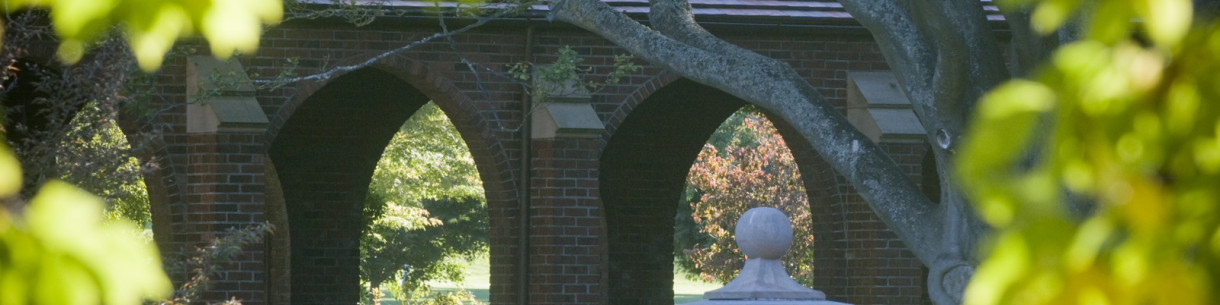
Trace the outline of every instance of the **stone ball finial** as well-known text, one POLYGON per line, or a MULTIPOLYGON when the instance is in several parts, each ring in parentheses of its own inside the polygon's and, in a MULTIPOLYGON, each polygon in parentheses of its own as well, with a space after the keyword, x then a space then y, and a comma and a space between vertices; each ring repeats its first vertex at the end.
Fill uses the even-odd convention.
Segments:
POLYGON ((735 240, 739 247, 748 258, 756 258, 778 260, 787 252, 792 242, 793 234, 791 222, 783 212, 775 208, 767 207, 756 207, 747 211, 740 217, 735 230, 735 240))
POLYGON ((759 207, 748 210, 740 217, 734 230, 737 245, 748 258, 738 276, 721 288, 704 293, 705 301, 696 304, 705 305, 846 305, 842 303, 827 301, 824 293, 803 286, 795 281, 788 275, 779 259, 790 247, 793 236, 792 224, 786 215, 778 209, 767 207, 759 207))

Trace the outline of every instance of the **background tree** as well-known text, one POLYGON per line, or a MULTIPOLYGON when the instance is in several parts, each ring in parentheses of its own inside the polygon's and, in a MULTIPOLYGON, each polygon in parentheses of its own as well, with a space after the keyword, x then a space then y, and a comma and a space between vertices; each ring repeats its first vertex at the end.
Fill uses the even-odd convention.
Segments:
MULTIPOLYGON (((51 179, 62 179, 106 199, 110 219, 121 217, 137 222, 141 227, 151 225, 147 195, 141 174, 141 165, 132 155, 131 147, 115 121, 123 106, 145 96, 126 94, 127 79, 134 78, 134 66, 117 41, 108 41, 109 46, 95 50, 96 55, 60 71, 28 62, 14 59, 12 68, 5 73, 5 127, 7 139, 14 147, 15 152, 22 161, 27 199, 38 186, 51 179), (95 81, 94 78, 107 78, 111 81, 95 81)), ((9 43, 0 57, 19 56, 22 43, 9 43)), ((29 36, 8 41, 29 42, 29 36)), ((38 35, 27 32, 20 35, 38 35)))
POLYGON ((747 209, 763 206, 779 208, 792 220, 794 232, 792 249, 783 258, 785 268, 793 278, 808 286, 813 286, 813 237, 808 198, 793 156, 773 125, 755 110, 745 109, 736 113, 720 126, 698 156, 688 176, 687 186, 695 196, 689 203, 690 216, 702 234, 710 237, 709 242, 678 249, 702 278, 723 283, 733 280, 746 261, 737 247, 733 234, 737 220, 747 209))
POLYGON ((148 193, 143 180, 141 163, 134 156, 125 136, 118 127, 114 116, 119 110, 101 108, 98 102, 92 102, 83 107, 69 125, 70 130, 59 145, 64 148, 56 155, 55 172, 59 179, 77 186, 104 199, 107 203, 108 218, 113 219, 123 218, 134 222, 141 227, 150 227, 152 223, 148 193))
POLYGON ((0 52, 0 60, 7 68, 1 71, 5 111, 4 132, 25 169, 22 197, 29 198, 37 187, 49 179, 66 179, 106 198, 109 203, 128 218, 147 223, 149 219, 138 172, 131 162, 129 150, 113 122, 121 109, 139 109, 143 99, 149 98, 152 79, 149 75, 137 72, 136 65, 147 71, 155 70, 176 39, 202 31, 217 57, 227 57, 237 51, 251 52, 255 49, 263 24, 279 21, 282 10, 280 0, 259 0, 243 4, 220 1, 136 1, 114 0, 90 1, 87 5, 71 1, 18 0, 5 2, 4 45, 0 52), (43 54, 47 44, 58 45, 57 56, 64 64, 53 62, 43 54))
POLYGON ((376 169, 364 204, 365 230, 361 242, 361 280, 373 291, 386 286, 402 301, 420 300, 431 293, 426 281, 442 280, 460 282, 464 277, 466 262, 486 255, 488 248, 488 219, 482 185, 471 154, 456 129, 435 103, 428 103, 417 111, 401 128, 387 147, 376 169))
MULTIPOLYGON (((689 172, 684 191, 676 211, 675 219, 674 253, 675 259, 675 268, 697 280, 712 281, 712 277, 702 276, 701 270, 687 253, 698 248, 706 248, 717 241, 713 236, 703 232, 703 226, 695 221, 694 216, 695 207, 703 197, 702 193, 692 185, 689 172)), ((727 147, 731 145, 735 147, 754 147, 758 145, 758 134, 745 127, 744 122, 747 118, 757 116, 757 109, 748 105, 735 112, 718 127, 709 138, 705 146, 709 145, 719 152, 725 152, 727 147)))
POLYGON ((1220 278, 1220 130, 1220 87, 1220 27, 1213 12, 1203 11, 1193 23, 1191 1, 1173 0, 1165 1, 1105 1, 1080 3, 1067 1, 1007 1, 1008 6, 1033 5, 1034 28, 1042 35, 1063 27, 1082 33, 1082 39, 1056 51, 1049 62, 1030 78, 1009 81, 984 98, 959 161, 959 174, 984 218, 997 229, 986 258, 966 293, 966 304, 1215 304, 1220 298, 1215 289, 1220 278), (1076 25, 1065 21, 1073 16, 1085 21, 1076 25))
MULTIPOLYGON (((26 199, 46 180, 66 177, 73 171, 100 171, 108 167, 118 168, 130 156, 124 147, 122 134, 111 128, 121 106, 141 97, 128 94, 128 80, 134 79, 134 63, 121 36, 112 35, 97 42, 89 57, 72 65, 56 66, 52 63, 35 62, 32 58, 46 58, 36 53, 52 32, 39 11, 16 14, 7 24, 9 31, 5 33, 5 43, 0 52, 0 60, 9 66, 0 73, 3 80, 4 127, 6 138, 22 161, 25 185, 23 194, 26 199)), ((96 185, 89 190, 99 190, 109 186, 96 185)), ((89 179, 77 179, 73 182, 93 182, 89 179)))
MULTIPOLYGON (((52 181, 34 185, 43 185, 37 194, 19 195, 23 185, 22 163, 17 155, 11 153, 6 143, 0 143, 0 199, 7 203, 0 211, 0 291, 0 304, 75 304, 86 303, 133 304, 146 297, 160 297, 168 295, 170 282, 160 268, 156 247, 128 236, 130 224, 122 221, 101 224, 102 205, 97 198, 68 184, 52 181)), ((154 69, 175 39, 188 33, 191 26, 201 27, 219 53, 229 55, 233 48, 251 49, 256 46, 261 23, 278 19, 279 2, 274 0, 255 1, 263 6, 251 9, 248 3, 200 1, 185 2, 165 1, 7 1, 2 9, 7 13, 29 5, 50 7, 51 24, 60 38, 59 57, 72 64, 85 56, 87 46, 124 46, 130 41, 145 70, 154 69), (110 36, 112 24, 124 24, 126 36, 110 36), (253 16, 254 21, 240 20, 244 16, 253 16)), ((34 36, 46 23, 20 23, 20 18, 39 18, 40 12, 28 12, 23 14, 7 15, 5 48, 0 55, 6 65, 4 88, 6 94, 22 84, 14 71, 34 72, 30 65, 16 65, 31 45, 13 42, 11 33, 34 36)), ((79 81, 95 82, 69 94, 84 93, 84 99, 71 99, 43 106, 75 108, 93 99, 92 90, 109 91, 124 80, 91 73, 96 64, 61 68, 79 81)), ((11 123, 14 110, 10 93, 5 95, 5 124, 0 133, 8 143, 14 135, 24 136, 26 131, 11 123)), ((76 115, 74 111, 53 118, 53 126, 62 127, 76 115)), ((90 56, 103 64, 111 53, 95 51, 90 56)), ((32 90, 48 82, 24 82, 32 90)), ((48 98, 34 94, 21 102, 48 98)), ((32 103, 22 103, 21 107, 34 107, 32 103)), ((40 115, 26 108, 31 116, 40 115)))

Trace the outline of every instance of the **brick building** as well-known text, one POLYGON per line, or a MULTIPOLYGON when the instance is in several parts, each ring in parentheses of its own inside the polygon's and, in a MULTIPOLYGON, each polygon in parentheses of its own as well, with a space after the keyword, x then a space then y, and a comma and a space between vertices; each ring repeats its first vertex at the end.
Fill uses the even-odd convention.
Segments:
MULTIPOLYGON (((130 135, 140 126, 158 131, 144 157, 160 165, 146 180, 153 204, 156 239, 163 251, 175 252, 201 244, 229 228, 268 221, 278 227, 265 244, 252 246, 215 281, 212 294, 218 298, 237 297, 247 304, 352 304, 358 300, 358 254, 360 207, 375 165, 392 134, 417 108, 432 100, 450 117, 471 150, 485 186, 491 225, 491 304, 671 304, 673 217, 688 169, 714 129, 745 102, 647 63, 641 71, 588 97, 589 109, 601 125, 574 135, 531 136, 527 118, 542 120, 523 87, 503 75, 508 64, 519 62, 549 63, 558 49, 570 44, 599 75, 608 72, 620 49, 601 38, 568 25, 547 22, 538 11, 522 17, 500 20, 445 40, 424 43, 353 71, 341 72, 328 79, 297 82, 272 90, 237 88, 186 107, 169 107, 191 101, 194 87, 210 85, 198 75, 210 65, 200 58, 171 57, 162 68, 159 107, 170 109, 146 122, 123 122, 130 135), (458 54, 480 65, 472 70, 458 54)), ((871 37, 836 2, 796 0, 742 1, 692 0, 700 21, 718 37, 761 54, 786 61, 864 129, 868 130, 914 180, 921 181, 927 162, 923 136, 872 118, 883 110, 869 111, 870 84, 851 84, 858 72, 888 69, 871 37)), ((809 194, 816 244, 816 287, 834 300, 858 304, 920 304, 926 291, 922 265, 875 215, 842 177, 832 171, 783 121, 774 120, 797 159, 809 194)), ((315 74, 338 66, 355 64, 440 31, 434 16, 383 17, 361 28, 335 19, 296 20, 271 28, 263 35, 259 53, 239 58, 242 67, 260 75, 278 75, 293 57, 299 64, 297 75, 315 74)), ((621 0, 614 4, 637 18, 648 8, 645 0, 621 0)), ((403 2, 404 6, 432 4, 403 2)), ((451 21, 450 29, 465 21, 451 21)))

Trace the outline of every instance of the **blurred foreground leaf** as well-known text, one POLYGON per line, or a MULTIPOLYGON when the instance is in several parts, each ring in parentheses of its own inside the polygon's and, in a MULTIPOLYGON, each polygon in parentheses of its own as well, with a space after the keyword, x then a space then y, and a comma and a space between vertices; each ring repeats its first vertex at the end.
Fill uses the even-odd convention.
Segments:
POLYGON ((21 189, 22 173, 19 161, 5 143, 0 142, 0 198, 8 197, 16 194, 21 189))
MULTIPOLYGON (((1039 9, 1058 14, 1093 17, 1078 25, 1089 30, 1084 38, 1059 49, 1033 80, 1014 80, 997 88, 982 100, 959 160, 958 176, 986 221, 996 228, 983 261, 965 294, 965 304, 1217 304, 1216 288, 1220 277, 1220 172, 1220 76, 1220 24, 1192 24, 1189 0, 1073 1, 1036 1, 1039 9)), ((1053 30, 1065 23, 1048 19, 1043 25, 1053 30)))
POLYGON ((161 269, 160 259, 154 246, 131 237, 130 231, 138 229, 128 222, 119 221, 103 223, 103 204, 100 199, 65 183, 53 181, 46 184, 24 210, 24 219, 16 217, 0 208, 0 293, 0 305, 39 304, 140 304, 145 298, 166 298, 172 291, 169 280, 161 269))
POLYGON ((209 41, 213 55, 224 60, 235 52, 254 52, 257 48, 262 24, 276 24, 283 16, 282 2, 278 0, 16 0, 4 2, 6 11, 30 7, 43 7, 49 9, 52 24, 61 41, 58 54, 62 60, 73 64, 81 58, 90 43, 96 40, 112 25, 121 25, 141 68, 147 71, 155 70, 161 63, 165 54, 178 38, 200 33, 209 41))

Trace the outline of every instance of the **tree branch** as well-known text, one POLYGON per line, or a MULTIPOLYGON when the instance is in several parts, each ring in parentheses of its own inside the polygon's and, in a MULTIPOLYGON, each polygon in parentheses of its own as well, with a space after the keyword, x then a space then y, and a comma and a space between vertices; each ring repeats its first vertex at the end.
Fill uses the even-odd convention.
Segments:
MULTIPOLYGON (((920 102, 926 107, 914 107, 938 147, 933 149, 938 161, 938 170, 943 178, 953 174, 952 151, 964 133, 978 99, 993 87, 1009 77, 994 33, 988 24, 981 3, 976 0, 953 0, 945 1, 915 0, 915 6, 921 13, 920 18, 935 44, 937 59, 933 76, 934 100, 920 102)), ((957 252, 961 259, 971 261, 978 235, 986 230, 986 225, 979 220, 955 185, 943 184, 941 201, 945 216, 945 239, 954 241, 947 244, 948 251, 957 252)))
POLYGON ((687 0, 650 0, 649 16, 650 26, 662 34, 680 42, 712 53, 739 56, 756 60, 779 63, 776 60, 739 47, 716 37, 707 31, 694 20, 691 6, 687 0))
POLYGON ((903 85, 911 101, 933 101, 932 81, 935 59, 935 53, 928 35, 917 24, 910 1, 884 0, 844 0, 840 3, 854 18, 870 31, 878 44, 888 64, 903 85))
MULTIPOLYGON (((994 33, 988 24, 985 13, 980 2, 976 0, 916 0, 917 5, 924 13, 919 15, 929 29, 928 33, 935 43, 937 56, 936 70, 933 83, 938 93, 951 95, 938 98, 930 102, 934 104, 942 123, 955 122, 963 124, 968 121, 976 100, 1008 76, 1000 48, 994 33)), ((950 128, 954 137, 959 135, 963 127, 953 126, 942 126, 950 128)))
POLYGON ((694 81, 718 88, 780 116, 810 142, 824 159, 847 178, 874 210, 920 258, 929 261, 934 258, 940 243, 933 205, 880 148, 856 129, 810 85, 786 64, 773 60, 761 61, 751 56, 738 56, 710 52, 675 40, 647 28, 598 0, 559 0, 550 3, 552 17, 575 25, 600 35, 651 63, 666 67, 694 81))
POLYGON ((928 134, 941 179, 941 194, 938 214, 942 244, 934 260, 923 260, 929 268, 929 294, 939 304, 960 304, 962 292, 973 272, 974 252, 979 237, 986 229, 950 178, 953 173, 953 149, 964 133, 975 104, 984 93, 1007 77, 1001 51, 981 5, 977 0, 934 0, 884 1, 843 1, 844 6, 863 24, 872 31, 892 67, 900 78, 907 77, 904 85, 915 111, 928 134))
POLYGON ((491 21, 514 12, 510 9, 497 10, 495 13, 487 16, 477 18, 475 22, 451 31, 445 29, 441 32, 430 35, 392 50, 386 51, 371 57, 366 60, 356 64, 336 67, 317 73, 305 76, 277 79, 259 79, 253 81, 257 84, 277 86, 304 81, 325 80, 340 74, 352 71, 372 65, 391 56, 403 53, 415 47, 432 41, 438 39, 448 39, 453 36, 464 33, 468 31, 486 24, 491 21))
POLYGON ((872 33, 891 67, 903 85, 932 141, 937 130, 946 129, 953 138, 959 136, 962 123, 966 122, 974 100, 992 86, 1005 78, 1003 60, 993 33, 986 23, 986 17, 979 3, 973 0, 949 1, 846 0, 841 2, 846 10, 872 33))

